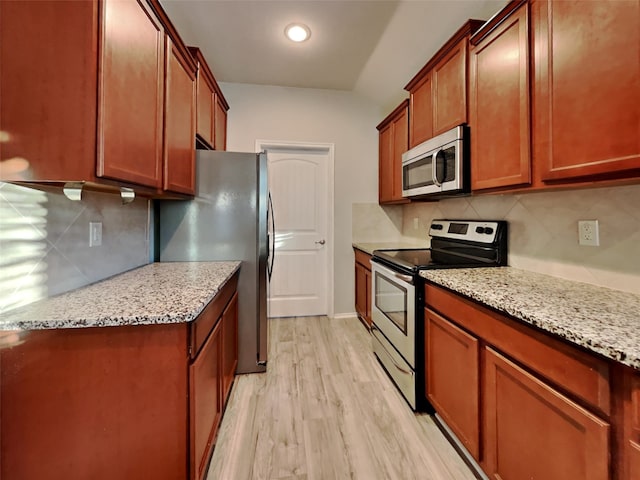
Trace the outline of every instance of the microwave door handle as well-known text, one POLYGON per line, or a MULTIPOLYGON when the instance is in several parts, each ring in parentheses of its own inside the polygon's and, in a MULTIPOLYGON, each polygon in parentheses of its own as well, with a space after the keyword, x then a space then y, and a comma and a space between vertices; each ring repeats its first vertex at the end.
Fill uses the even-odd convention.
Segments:
POLYGON ((433 154, 432 155, 432 177, 434 185, 438 187, 442 187, 442 184, 438 181, 437 174, 437 152, 433 154))

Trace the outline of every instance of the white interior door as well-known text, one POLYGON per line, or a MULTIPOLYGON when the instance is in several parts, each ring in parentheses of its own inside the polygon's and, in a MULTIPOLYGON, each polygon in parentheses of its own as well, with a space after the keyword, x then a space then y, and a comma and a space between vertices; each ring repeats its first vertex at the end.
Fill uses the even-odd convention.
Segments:
POLYGON ((267 150, 269 187, 272 196, 275 225, 275 254, 269 293, 269 313, 270 317, 328 315, 327 287, 329 239, 327 233, 327 215, 329 171, 329 149, 293 148, 267 150))

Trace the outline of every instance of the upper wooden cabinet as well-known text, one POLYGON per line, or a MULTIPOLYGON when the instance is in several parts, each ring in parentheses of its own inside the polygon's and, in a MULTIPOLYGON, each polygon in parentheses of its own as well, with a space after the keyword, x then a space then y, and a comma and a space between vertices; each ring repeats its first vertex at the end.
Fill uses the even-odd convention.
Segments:
POLYGON ((409 123, 408 100, 405 100, 377 126, 379 133, 379 204, 388 204, 407 203, 408 199, 402 197, 402 154, 408 150, 408 131, 409 123))
POLYGON ((97 176, 120 180, 155 188, 161 187, 162 177, 162 143, 163 111, 164 61, 165 40, 163 27, 148 4, 138 1, 104 0, 102 4, 102 33, 98 98, 98 143, 97 176))
POLYGON ((483 27, 471 38, 470 61, 470 94, 469 121, 471 133, 471 169, 472 191, 500 187, 528 185, 531 181, 529 74, 529 46, 528 3, 513 2, 483 27))
POLYGON ((410 105, 409 144, 411 148, 435 136, 463 123, 467 123, 467 83, 468 61, 468 39, 485 22, 478 20, 468 20, 449 40, 405 87, 410 93, 410 105))
POLYGON ((618 1, 576 2, 532 0, 531 8, 533 31, 533 97, 534 113, 533 120, 534 158, 538 165, 541 180, 546 182, 569 181, 587 177, 608 178, 640 175, 640 0, 618 1))
POLYGON ((0 72, 0 127, 5 138, 0 143, 0 181, 54 182, 83 181, 111 187, 128 186, 145 195, 162 196, 168 193, 193 194, 194 122, 191 118, 194 108, 195 64, 157 0, 104 0, 100 2, 0 2, 2 65, 0 72))
POLYGON ((96 54, 97 42, 99 4, 95 2, 70 2, 62 0, 42 2, 14 2, 0 1, 0 130, 3 136, 0 146, 0 180, 75 180, 95 178, 96 154, 98 58, 96 54))
POLYGON ((193 195, 195 186, 195 152, 194 145, 196 120, 195 119, 196 108, 195 101, 195 64, 192 69, 189 62, 191 57, 178 49, 171 40, 167 38, 167 67, 165 113, 164 154, 164 176, 163 189, 193 195))
MULTIPOLYGON (((159 6, 157 12, 166 30, 166 69, 164 113, 164 157, 163 186, 164 190, 191 195, 195 193, 195 152, 196 118, 196 79, 197 65, 175 29, 163 10, 159 6)), ((151 5, 157 5, 155 0, 151 5)))
POLYGON ((226 150, 227 122, 227 112, 229 107, 219 88, 216 91, 214 109, 214 150, 226 150))
POLYGON ((197 126, 196 130, 198 138, 207 148, 212 148, 216 150, 226 150, 227 113, 229 106, 206 61, 200 49, 196 47, 187 47, 198 65, 197 82, 197 126))

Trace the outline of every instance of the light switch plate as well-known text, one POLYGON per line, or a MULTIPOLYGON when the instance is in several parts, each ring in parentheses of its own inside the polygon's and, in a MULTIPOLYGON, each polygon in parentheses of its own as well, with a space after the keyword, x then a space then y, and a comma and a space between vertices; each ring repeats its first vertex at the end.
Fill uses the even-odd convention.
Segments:
POLYGON ((584 220, 578 222, 579 244, 586 246, 599 246, 599 229, 598 220, 584 220))

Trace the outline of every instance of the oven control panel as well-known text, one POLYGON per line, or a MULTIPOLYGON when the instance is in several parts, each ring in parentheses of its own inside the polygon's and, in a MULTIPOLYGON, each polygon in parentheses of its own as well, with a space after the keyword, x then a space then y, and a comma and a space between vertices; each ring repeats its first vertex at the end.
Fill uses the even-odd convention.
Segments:
POLYGON ((433 220, 430 227, 429 234, 432 237, 448 238, 489 244, 493 244, 499 239, 502 234, 502 230, 505 225, 505 221, 480 221, 458 220, 433 220))

